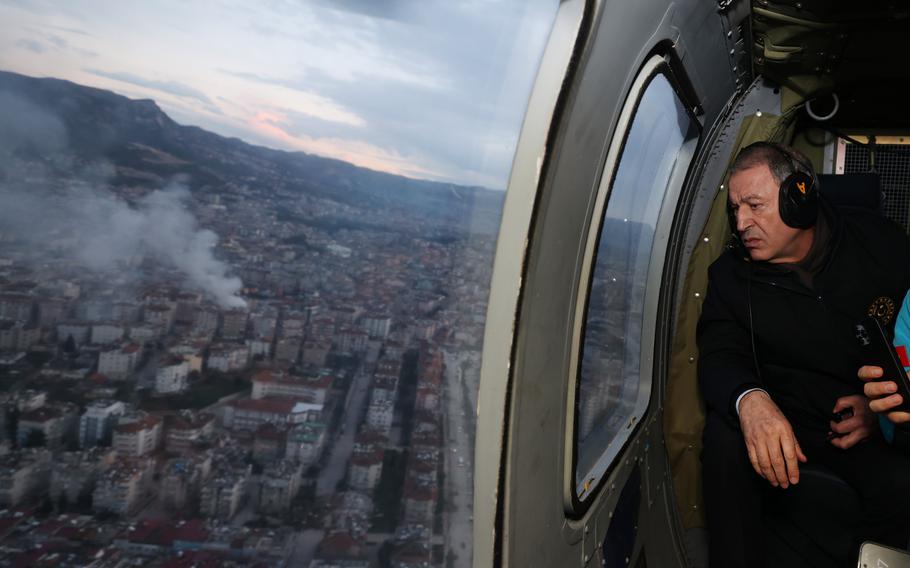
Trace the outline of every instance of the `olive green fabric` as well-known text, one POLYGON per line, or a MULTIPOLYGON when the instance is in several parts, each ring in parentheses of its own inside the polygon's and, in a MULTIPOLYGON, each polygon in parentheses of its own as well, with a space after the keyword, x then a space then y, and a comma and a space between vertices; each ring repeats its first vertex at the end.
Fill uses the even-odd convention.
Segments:
MULTIPOLYGON (((701 481, 701 441, 704 422, 704 404, 699 393, 697 381, 697 364, 696 327, 707 286, 708 267, 723 251, 729 239, 729 231, 726 213, 727 192, 725 183, 718 191, 697 245, 691 256, 686 274, 671 353, 664 417, 665 436, 679 514, 685 528, 705 527, 705 521, 701 481)), ((792 138, 792 112, 779 116, 767 115, 747 117, 744 121, 730 159, 744 146, 760 140, 786 142, 792 138)))
MULTIPOLYGON (((792 10, 783 6, 773 9, 753 3, 752 33, 753 69, 754 73, 771 79, 779 84, 788 86, 798 94, 799 103, 819 92, 832 89, 834 83, 832 74, 839 69, 849 35, 850 22, 828 20, 819 14, 828 12, 828 7, 815 11, 792 10)), ((785 92, 783 99, 783 108, 789 107, 785 92)))

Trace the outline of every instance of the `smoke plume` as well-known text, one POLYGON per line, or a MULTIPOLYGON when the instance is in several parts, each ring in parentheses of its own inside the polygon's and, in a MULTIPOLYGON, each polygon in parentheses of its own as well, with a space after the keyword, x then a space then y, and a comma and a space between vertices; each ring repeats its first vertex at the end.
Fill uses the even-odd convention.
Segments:
POLYGON ((218 238, 214 232, 201 228, 187 205, 191 195, 186 187, 175 181, 162 190, 151 191, 131 205, 104 187, 113 169, 109 164, 97 162, 76 167, 66 151, 66 131, 61 121, 51 114, 12 94, 0 93, 0 232, 33 245, 36 251, 34 261, 40 261, 40 252, 50 248, 67 255, 87 269, 101 273, 118 270, 135 257, 149 258, 180 271, 190 284, 207 292, 224 308, 245 307, 245 301, 237 295, 243 285, 239 278, 228 276, 228 266, 213 255, 218 238))

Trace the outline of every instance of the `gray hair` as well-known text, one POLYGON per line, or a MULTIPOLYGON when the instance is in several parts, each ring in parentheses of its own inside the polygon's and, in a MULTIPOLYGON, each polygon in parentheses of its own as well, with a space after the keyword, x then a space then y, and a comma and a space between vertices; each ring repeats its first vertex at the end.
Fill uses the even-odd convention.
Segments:
POLYGON ((774 143, 761 141, 751 144, 742 149, 735 159, 730 169, 730 176, 747 169, 760 165, 766 165, 777 183, 781 183, 793 173, 800 171, 814 177, 808 158, 797 150, 774 143))

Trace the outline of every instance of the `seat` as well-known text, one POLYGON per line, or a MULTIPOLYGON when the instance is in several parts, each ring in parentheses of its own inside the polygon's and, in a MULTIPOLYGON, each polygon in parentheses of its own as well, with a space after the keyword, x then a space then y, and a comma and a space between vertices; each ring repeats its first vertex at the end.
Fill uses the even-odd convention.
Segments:
POLYGON ((818 174, 819 193, 830 202, 840 207, 863 209, 876 212, 884 216, 884 196, 881 190, 880 178, 878 174, 874 172, 836 175, 830 174, 818 174))
POLYGON ((800 466, 800 482, 784 491, 774 491, 774 497, 767 502, 765 511, 767 547, 768 552, 766 565, 770 567, 792 566, 823 567, 843 566, 844 558, 849 559, 846 565, 851 565, 855 556, 855 546, 859 544, 852 541, 849 520, 858 518, 862 511, 862 503, 859 495, 850 485, 829 470, 817 464, 808 463, 800 466))

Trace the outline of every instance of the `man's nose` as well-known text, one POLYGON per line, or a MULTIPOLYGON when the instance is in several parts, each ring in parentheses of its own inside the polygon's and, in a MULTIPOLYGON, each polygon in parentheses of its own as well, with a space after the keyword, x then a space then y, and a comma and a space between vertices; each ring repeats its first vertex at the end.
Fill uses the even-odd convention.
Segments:
POLYGON ((741 233, 747 229, 751 224, 751 216, 748 211, 748 207, 738 207, 736 213, 736 227, 738 232, 741 233))

